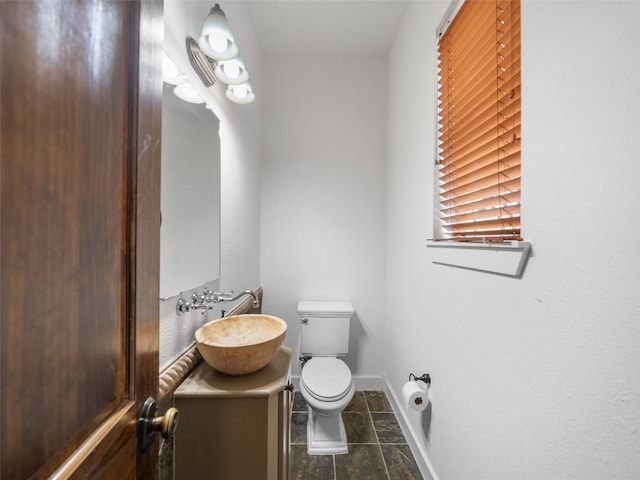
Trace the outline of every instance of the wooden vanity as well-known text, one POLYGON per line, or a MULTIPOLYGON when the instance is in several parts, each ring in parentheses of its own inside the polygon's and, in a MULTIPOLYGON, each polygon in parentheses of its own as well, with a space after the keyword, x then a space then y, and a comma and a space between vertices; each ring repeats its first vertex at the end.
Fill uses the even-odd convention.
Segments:
POLYGON ((179 409, 179 422, 175 437, 175 480, 219 479, 224 480, 288 480, 291 405, 293 396, 290 386, 291 349, 283 345, 276 356, 268 365, 257 372, 248 375, 232 376, 221 374, 202 361, 174 392, 174 405, 179 409))

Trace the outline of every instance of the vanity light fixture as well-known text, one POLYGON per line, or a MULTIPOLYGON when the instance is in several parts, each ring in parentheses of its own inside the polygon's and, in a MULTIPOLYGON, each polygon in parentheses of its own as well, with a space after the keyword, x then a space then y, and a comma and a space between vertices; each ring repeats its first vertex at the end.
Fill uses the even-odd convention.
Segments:
POLYGON ((233 37, 230 26, 220 5, 216 3, 214 7, 210 9, 210 11, 204 22, 202 30, 202 34, 198 42, 200 47, 205 54, 210 57, 220 61, 230 60, 234 58, 238 55, 238 47, 233 37))
POLYGON ((226 92, 226 97, 231 101, 235 103, 243 104, 247 104, 252 102, 256 98, 252 90, 249 81, 241 84, 235 85, 228 85, 226 92))
POLYGON ((174 92, 179 98, 190 103, 199 104, 204 103, 204 100, 198 92, 192 85, 190 82, 185 82, 175 87, 174 92))
POLYGON ((163 52, 162 74, 164 82, 173 85, 178 85, 184 82, 185 78, 173 61, 169 58, 165 52, 163 52))
POLYGON ((249 75, 240 56, 228 61, 222 61, 218 62, 215 71, 216 77, 221 81, 229 85, 234 85, 244 83, 249 79, 249 75))
POLYGON ((167 54, 163 51, 163 62, 162 66, 163 82, 170 84, 175 86, 174 93, 181 99, 190 103, 199 104, 204 103, 204 100, 198 92, 183 74, 180 70, 167 54))
POLYGON ((242 60, 239 56, 239 50, 232 33, 230 26, 220 5, 216 3, 209 13, 204 22, 201 36, 197 43, 201 52, 214 61, 214 73, 216 78, 227 85, 226 96, 232 103, 247 104, 255 101, 255 96, 248 81, 249 75, 242 60))

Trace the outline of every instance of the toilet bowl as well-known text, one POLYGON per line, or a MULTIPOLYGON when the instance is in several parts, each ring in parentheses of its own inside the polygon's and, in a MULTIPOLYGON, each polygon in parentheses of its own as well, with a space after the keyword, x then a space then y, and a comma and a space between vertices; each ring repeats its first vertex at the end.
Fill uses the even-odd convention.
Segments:
POLYGON ((341 413, 350 404, 355 392, 355 387, 349 367, 341 360, 335 357, 316 357, 308 360, 303 367, 300 382, 300 391, 308 406, 307 439, 308 453, 313 455, 334 454, 343 454, 348 453, 347 437, 341 413))

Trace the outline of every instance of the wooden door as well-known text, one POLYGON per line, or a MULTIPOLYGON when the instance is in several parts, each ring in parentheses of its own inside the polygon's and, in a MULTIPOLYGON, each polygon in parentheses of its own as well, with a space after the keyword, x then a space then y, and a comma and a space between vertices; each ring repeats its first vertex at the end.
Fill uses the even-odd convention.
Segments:
POLYGON ((155 1, 0 1, 0 302, 0 479, 5 480, 34 478, 157 479, 157 441, 146 456, 136 453, 136 418, 146 397, 156 395, 158 376, 158 290, 160 202, 160 152, 162 3, 155 1))

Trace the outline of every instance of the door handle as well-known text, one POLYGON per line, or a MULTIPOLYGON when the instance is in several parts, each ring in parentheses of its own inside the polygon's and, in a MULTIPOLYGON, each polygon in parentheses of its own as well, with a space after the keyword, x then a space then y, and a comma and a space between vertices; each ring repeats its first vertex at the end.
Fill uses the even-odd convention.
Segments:
POLYGON ((157 404, 153 398, 149 397, 143 405, 141 415, 138 419, 137 424, 137 436, 138 452, 142 454, 146 453, 153 442, 154 432, 160 432, 163 438, 168 438, 174 434, 178 424, 178 410, 172 407, 167 410, 164 416, 156 416, 158 408, 157 404))

